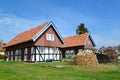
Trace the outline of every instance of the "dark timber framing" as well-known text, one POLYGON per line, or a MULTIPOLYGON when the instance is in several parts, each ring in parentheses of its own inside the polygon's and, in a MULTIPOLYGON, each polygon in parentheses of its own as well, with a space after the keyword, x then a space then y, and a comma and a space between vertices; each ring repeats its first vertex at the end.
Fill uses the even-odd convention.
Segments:
POLYGON ((59 49, 60 48, 54 47, 49 47, 37 46, 34 46, 30 47, 24 48, 13 50, 11 50, 7 51, 8 59, 11 61, 23 61, 36 62, 37 61, 38 62, 45 61, 47 59, 52 59, 56 61, 61 60, 61 53, 59 49), (41 48, 43 49, 42 53, 40 49, 41 48), (45 52, 45 47, 47 49, 45 52), (37 58, 38 57, 40 58, 37 58))

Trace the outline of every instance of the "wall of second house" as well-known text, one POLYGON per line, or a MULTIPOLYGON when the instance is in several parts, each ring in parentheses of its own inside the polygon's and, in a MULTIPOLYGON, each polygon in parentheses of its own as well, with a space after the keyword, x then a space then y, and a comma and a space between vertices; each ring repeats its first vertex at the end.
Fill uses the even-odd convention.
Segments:
POLYGON ((91 39, 90 38, 89 36, 86 42, 85 47, 87 49, 93 49, 94 47, 94 46, 91 39))
POLYGON ((57 47, 60 47, 62 44, 62 42, 57 34, 52 26, 50 26, 37 40, 34 45, 37 46, 48 46, 46 47, 50 46, 48 47, 55 47, 53 46, 57 47), (53 34, 54 36, 54 41, 47 40, 46 37, 47 34, 53 34))
POLYGON ((61 49, 62 53, 62 57, 65 58, 73 58, 75 55, 83 50, 84 50, 84 46, 76 46, 74 47, 62 48, 61 49))

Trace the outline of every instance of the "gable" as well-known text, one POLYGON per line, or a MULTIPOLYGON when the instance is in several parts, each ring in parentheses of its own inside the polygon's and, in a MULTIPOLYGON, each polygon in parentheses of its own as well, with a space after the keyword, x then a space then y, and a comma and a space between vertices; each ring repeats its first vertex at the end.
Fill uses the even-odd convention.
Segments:
POLYGON ((95 45, 91 37, 89 35, 88 38, 87 37, 86 42, 84 48, 86 48, 93 49, 95 45))
POLYGON ((48 46, 51 47, 49 46, 54 47, 60 47, 63 43, 60 38, 56 31, 55 30, 51 24, 50 27, 40 36, 38 38, 35 42, 34 45, 37 46, 48 46), (52 35, 53 36, 53 40, 46 39, 48 38, 46 37, 50 35, 51 36, 52 35))
POLYGON ((65 43, 64 39, 63 38, 60 34, 56 27, 52 21, 51 21, 45 26, 47 27, 45 27, 41 30, 32 38, 34 42, 35 41, 47 30, 50 26, 52 26, 57 34, 60 38, 63 44, 65 43))

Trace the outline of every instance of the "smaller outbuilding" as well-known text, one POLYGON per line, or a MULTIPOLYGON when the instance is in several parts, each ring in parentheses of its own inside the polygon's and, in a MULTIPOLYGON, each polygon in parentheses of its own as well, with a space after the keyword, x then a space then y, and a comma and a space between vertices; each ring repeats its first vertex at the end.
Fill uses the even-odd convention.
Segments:
POLYGON ((92 52, 94 47, 95 47, 95 44, 90 34, 88 32, 86 33, 85 33, 78 35, 66 37, 64 39, 66 43, 62 45, 61 49, 62 53, 62 57, 64 58, 68 57, 69 58, 76 56, 75 55, 83 50, 88 50, 86 51, 92 52))

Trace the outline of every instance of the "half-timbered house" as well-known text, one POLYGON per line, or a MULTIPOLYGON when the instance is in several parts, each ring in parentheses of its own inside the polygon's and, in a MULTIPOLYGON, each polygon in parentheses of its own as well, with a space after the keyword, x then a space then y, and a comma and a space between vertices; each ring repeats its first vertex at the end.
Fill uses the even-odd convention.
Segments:
POLYGON ((65 43, 64 40, 58 31, 53 22, 49 21, 51 22, 47 22, 39 26, 24 32, 19 34, 15 37, 9 42, 8 43, 5 47, 6 49, 6 53, 8 57, 8 60, 13 61, 34 61, 32 62, 39 61, 45 61, 47 59, 60 60, 61 58, 61 54, 60 49, 61 45, 63 45, 65 43))
POLYGON ((93 49, 95 45, 95 44, 92 38, 89 33, 84 33, 82 34, 73 36, 65 37, 64 39, 66 43, 67 44, 63 44, 61 48, 62 52, 62 56, 63 58, 67 57, 71 57, 70 58, 77 54, 79 52, 83 50, 93 51, 93 49))

